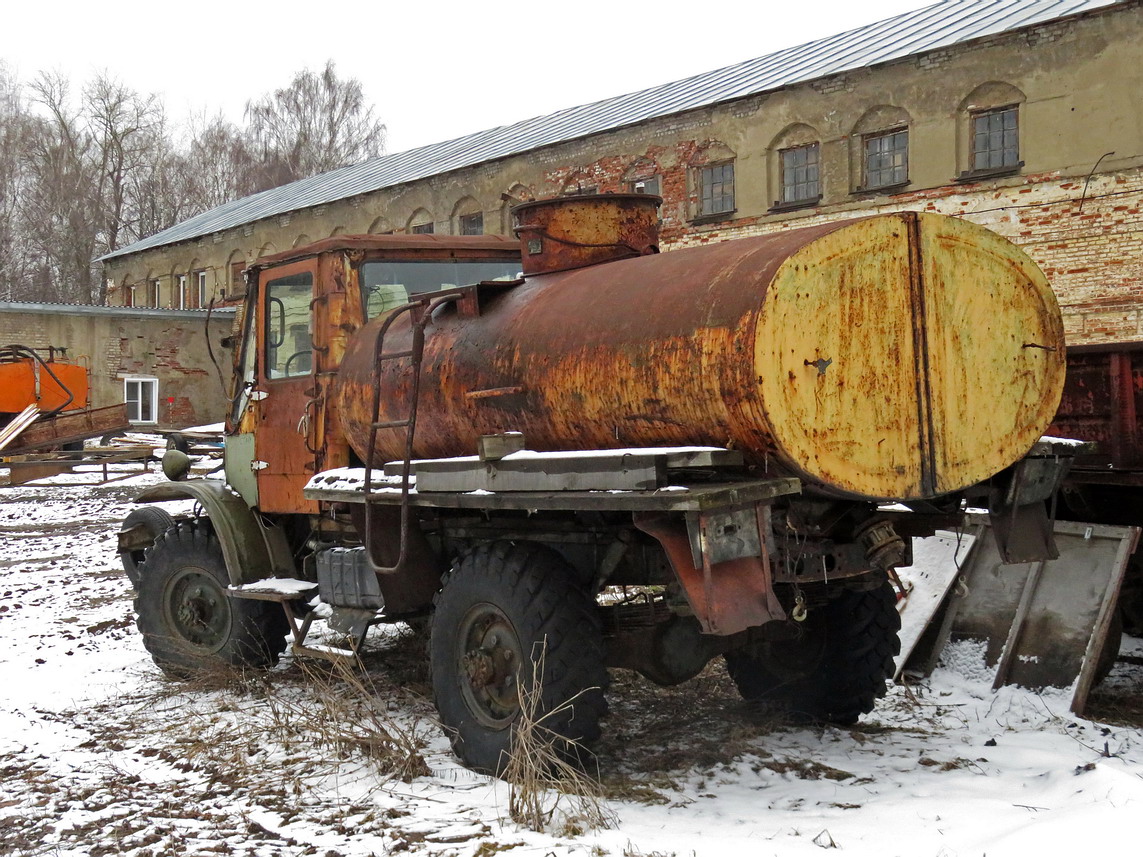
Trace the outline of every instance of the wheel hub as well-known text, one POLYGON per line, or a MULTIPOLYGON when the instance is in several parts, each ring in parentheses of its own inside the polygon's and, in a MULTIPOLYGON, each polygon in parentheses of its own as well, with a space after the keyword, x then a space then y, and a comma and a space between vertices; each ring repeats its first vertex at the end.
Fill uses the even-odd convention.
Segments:
POLYGON ((519 710, 519 700, 517 674, 523 661, 520 644, 514 628, 500 610, 489 604, 480 604, 471 609, 463 622, 459 638, 461 649, 458 653, 462 679, 462 693, 469 708, 479 721, 486 725, 498 728, 508 725, 514 720, 519 710))
POLYGON ((225 643, 230 630, 231 618, 227 596, 213 577, 201 569, 187 568, 171 580, 166 592, 165 607, 171 629, 177 637, 196 648, 215 650, 225 643))

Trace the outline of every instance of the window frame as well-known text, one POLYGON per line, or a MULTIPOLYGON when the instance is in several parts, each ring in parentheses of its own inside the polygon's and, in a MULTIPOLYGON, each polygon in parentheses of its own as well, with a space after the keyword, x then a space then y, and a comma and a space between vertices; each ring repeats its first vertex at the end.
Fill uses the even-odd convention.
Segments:
POLYGON ((695 181, 695 216, 691 219, 697 222, 727 219, 731 218, 737 210, 736 190, 735 159, 729 159, 693 166, 695 181), (714 203, 716 199, 723 200, 729 199, 729 206, 715 209, 714 203), (729 194, 722 192, 715 196, 713 188, 717 186, 721 189, 729 185, 729 194), (722 172, 717 182, 713 178, 713 173, 716 169, 722 172), (711 205, 709 211, 707 205, 707 188, 712 189, 709 198, 711 205), (729 182, 725 177, 727 168, 729 168, 729 182))
POLYGON ((262 308, 261 319, 263 339, 261 353, 262 374, 269 383, 294 380, 311 376, 314 367, 313 302, 316 294, 317 278, 315 271, 308 267, 283 266, 265 284, 261 298, 262 308), (295 311, 303 305, 309 349, 298 349, 295 342, 289 357, 279 365, 278 356, 280 351, 284 353, 287 337, 294 335, 295 329, 301 326, 299 320, 291 322, 285 301, 274 293, 275 287, 286 289, 308 289, 308 297, 301 301, 291 301, 289 309, 295 311), (287 372, 295 356, 304 353, 310 354, 308 361, 299 360, 296 368, 287 372), (280 330, 272 326, 280 322, 280 330), (275 300, 279 306, 270 306, 275 300))
POLYGON ((457 214, 457 234, 463 236, 484 235, 484 224, 483 211, 457 214), (480 231, 472 231, 477 228, 480 231))
POLYGON ((642 178, 632 179, 627 182, 627 188, 629 193, 644 194, 662 197, 662 176, 656 173, 642 178), (655 186, 655 190, 651 191, 646 188, 647 182, 653 182, 655 186), (638 185, 644 185, 643 189, 639 189, 638 185))
POLYGON ((207 297, 207 271, 204 269, 199 269, 193 272, 194 282, 197 292, 197 302, 198 308, 205 308, 208 302, 207 297))
POLYGON ((433 221, 429 221, 425 223, 411 225, 409 228, 409 234, 435 234, 435 225, 433 221))
POLYGON ((186 309, 186 290, 188 278, 186 274, 177 274, 175 277, 175 286, 177 293, 177 309, 182 310, 186 309))
POLYGON ((158 423, 158 378, 152 376, 131 375, 123 377, 124 387, 124 402, 127 408, 128 421, 132 424, 153 425, 158 423), (133 384, 138 385, 139 393, 135 403, 137 410, 136 418, 132 418, 132 400, 129 395, 129 386, 133 384), (144 398, 143 391, 148 388, 150 389, 149 403, 152 419, 143 419, 144 398))
MULTIPOLYGON (((1013 102, 997 106, 968 110, 968 133, 969 137, 968 168, 959 178, 963 180, 981 177, 1015 174, 1024 166, 1024 162, 1020 157, 1020 102, 1013 102), (1010 113, 1013 117, 1015 126, 1012 130, 1015 136, 1015 143, 1013 151, 1014 161, 1009 164, 981 167, 977 165, 978 152, 977 145, 978 136, 977 129, 977 122, 985 117, 1010 113)), ((1005 130, 1001 128, 1002 137, 1005 130)), ((1002 146, 1001 153, 1006 150, 1002 146)))
MULTIPOLYGON (((910 129, 908 125, 902 125, 862 134, 861 162, 862 170, 862 183, 857 192, 882 192, 904 187, 910 183, 909 143, 910 129), (871 182, 870 160, 873 155, 884 157, 885 151, 871 152, 870 145, 878 140, 886 140, 903 135, 904 143, 902 149, 904 156, 904 162, 900 167, 903 171, 903 177, 892 181, 875 184, 871 182)), ((894 172, 898 169, 898 165, 892 165, 887 169, 894 172)), ((887 171, 883 166, 875 171, 882 174, 887 171)))
POLYGON ((230 262, 229 267, 230 279, 229 288, 226 296, 231 298, 244 297, 246 292, 246 285, 243 273, 246 267, 246 262, 242 260, 230 262))
POLYGON ((821 165, 821 147, 819 139, 814 141, 784 147, 778 150, 778 174, 779 198, 773 205, 772 210, 785 210, 812 206, 820 202, 822 198, 821 165), (813 189, 817 192, 796 197, 787 197, 787 187, 796 188, 800 185, 810 185, 809 181, 787 183, 788 169, 808 169, 811 165, 814 169, 813 189), (815 158, 813 164, 787 164, 787 155, 814 150, 815 158))

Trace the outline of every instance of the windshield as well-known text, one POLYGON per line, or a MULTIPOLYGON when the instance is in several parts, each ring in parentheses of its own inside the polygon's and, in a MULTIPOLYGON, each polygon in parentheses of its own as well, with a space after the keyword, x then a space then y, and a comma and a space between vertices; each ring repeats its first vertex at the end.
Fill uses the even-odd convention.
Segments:
POLYGON ((522 274, 519 259, 497 259, 493 260, 429 260, 407 261, 375 261, 362 264, 360 277, 367 318, 372 318, 379 314, 406 304, 411 296, 485 281, 518 279, 522 274))

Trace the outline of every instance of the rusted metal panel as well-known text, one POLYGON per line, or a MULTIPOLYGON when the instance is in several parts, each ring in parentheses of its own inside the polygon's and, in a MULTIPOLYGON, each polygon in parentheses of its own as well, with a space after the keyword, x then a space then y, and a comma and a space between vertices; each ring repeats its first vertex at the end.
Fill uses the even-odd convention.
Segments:
POLYGON ((391 254, 412 253, 418 258, 452 258, 459 255, 488 253, 499 254, 516 251, 518 243, 513 237, 495 235, 465 236, 422 234, 395 235, 366 234, 362 235, 339 235, 259 258, 250 267, 260 269, 313 257, 326 253, 375 254, 391 254))
POLYGON ((1143 469, 1143 365, 1143 342, 1134 342, 1113 346, 1068 348, 1067 375, 1061 404, 1051 427, 1052 434, 1097 442, 1097 451, 1080 456, 1076 468, 1096 468, 1102 471, 1143 469))
MULTIPOLYGON (((257 504, 262 511, 285 513, 316 513, 318 504, 302 497, 302 487, 315 472, 347 465, 351 454, 338 417, 338 400, 331 392, 347 343, 366 318, 359 278, 360 262, 379 260, 430 262, 444 260, 519 260, 519 243, 498 236, 364 236, 339 236, 259 260, 255 266, 253 297, 245 309, 259 333, 247 346, 256 350, 250 359, 240 351, 235 352, 237 383, 243 384, 243 360, 253 359, 253 389, 240 414, 229 417, 230 434, 247 434, 255 437, 253 462, 257 483, 257 504), (267 292, 270 284, 307 274, 313 279, 308 302, 292 307, 287 321, 283 304, 267 292), (272 358, 277 346, 267 340, 275 324, 299 343, 280 355, 283 359, 272 358)), ((465 314, 476 315, 475 302, 465 314)))
MULTIPOLYGON (((765 474, 794 476, 840 496, 913 500, 948 492, 987 478, 1022 457, 1049 424, 1063 379, 1062 326, 1047 283, 1023 253, 989 231, 936 215, 904 213, 835 223, 537 276, 487 301, 478 318, 464 318, 446 307, 427 329, 415 455, 426 459, 473 453, 480 435, 521 430, 535 450, 596 449, 672 445, 732 445, 765 474), (472 391, 501 390, 502 395, 473 397, 472 391)), ((372 406, 372 349, 379 323, 373 321, 349 342, 339 384, 339 405, 346 436, 363 458, 372 406)), ((410 410, 409 370, 386 366, 381 376, 383 419, 398 419, 410 410)), ((377 460, 403 456, 403 432, 378 431, 377 460)), ((391 330, 386 348, 409 348, 407 323, 391 330)))
POLYGON ((524 203, 513 208, 512 213, 518 224, 515 229, 523 245, 522 262, 524 275, 558 272, 658 252, 658 209, 663 199, 657 196, 644 194, 570 195, 569 196, 524 203))
MULTIPOLYGON (((678 519, 663 515, 644 514, 635 516, 635 525, 659 541, 668 557, 703 633, 725 636, 787 617, 774 591, 768 555, 764 548, 758 556, 748 556, 714 564, 710 553, 704 551, 701 562, 695 563, 686 527, 678 519)), ((765 505, 759 504, 755 508, 759 533, 770 532, 769 510, 765 505)), ((700 527, 706 531, 705 513, 700 527)))
POLYGON ((302 279, 308 277, 311 291, 320 283, 316 260, 309 259, 275 268, 265 274, 265 282, 259 283, 254 320, 263 334, 257 341, 255 389, 249 406, 255 423, 255 462, 259 507, 263 512, 282 513, 317 512, 317 503, 302 498, 302 488, 315 470, 315 456, 309 445, 310 420, 308 391, 313 385, 313 375, 321 331, 313 323, 312 313, 316 292, 299 298, 305 288, 302 279), (287 282, 299 293, 286 299, 274 296, 269 290, 277 282, 287 282), (270 335, 272 327, 281 340, 275 342, 270 335), (299 374, 291 374, 307 367, 309 371, 299 374))

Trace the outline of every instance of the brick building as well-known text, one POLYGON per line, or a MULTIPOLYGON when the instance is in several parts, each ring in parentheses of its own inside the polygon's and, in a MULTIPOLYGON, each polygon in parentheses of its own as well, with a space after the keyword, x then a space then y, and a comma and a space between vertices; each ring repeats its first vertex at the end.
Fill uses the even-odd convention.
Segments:
POLYGON ((219 422, 225 418, 228 396, 220 379, 227 379, 231 352, 222 347, 222 339, 230 333, 234 322, 234 310, 216 311, 209 316, 203 311, 82 306, 57 304, 0 302, 0 344, 21 344, 38 350, 46 356, 51 348, 89 369, 90 407, 105 407, 127 401, 130 421, 141 427, 176 428, 219 422), (210 349, 223 368, 221 373, 211 362, 210 349))
POLYGON ((517 201, 571 192, 644 190, 662 195, 663 250, 902 208, 937 211, 980 222, 1022 245, 1047 272, 1063 307, 1069 343, 1143 339, 1140 293, 1143 288, 1143 112, 1138 107, 1143 80, 1143 3, 1136 0, 945 0, 930 7, 707 74, 367 162, 229 203, 103 258, 113 303, 190 306, 241 290, 241 269, 255 258, 335 234, 374 232, 510 233, 510 206, 517 201))

